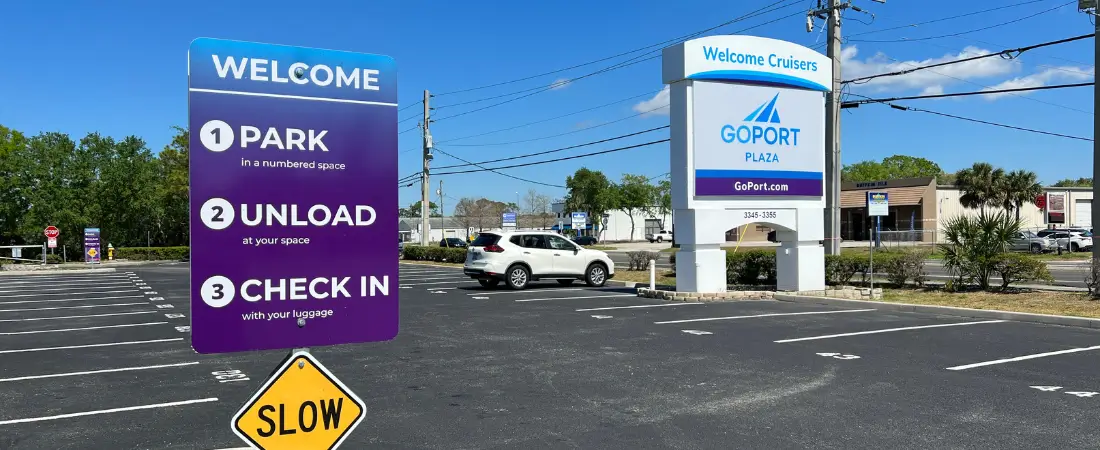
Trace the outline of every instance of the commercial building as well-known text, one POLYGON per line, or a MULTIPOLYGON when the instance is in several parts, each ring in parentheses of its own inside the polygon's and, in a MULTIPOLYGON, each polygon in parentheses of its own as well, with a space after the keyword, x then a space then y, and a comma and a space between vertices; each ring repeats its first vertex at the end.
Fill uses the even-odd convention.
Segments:
MULTIPOLYGON (((672 228, 672 214, 655 215, 642 212, 636 213, 633 218, 634 228, 633 236, 631 236, 631 217, 623 210, 612 210, 604 213, 601 223, 601 227, 597 230, 593 226, 593 217, 589 214, 584 229, 578 234, 585 235, 595 235, 602 242, 638 241, 643 240, 646 233, 655 233, 672 228)), ((551 227, 552 230, 572 230, 571 211, 566 211, 564 203, 552 203, 552 211, 558 222, 551 227)))

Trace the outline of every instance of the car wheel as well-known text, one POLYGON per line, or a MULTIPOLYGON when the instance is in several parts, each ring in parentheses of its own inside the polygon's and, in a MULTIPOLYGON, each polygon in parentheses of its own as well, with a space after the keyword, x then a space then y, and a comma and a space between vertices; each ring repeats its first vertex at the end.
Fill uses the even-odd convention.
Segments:
POLYGON ((1072 252, 1078 252, 1079 250, 1079 245, 1075 243, 1071 243, 1070 246, 1071 253, 1072 252))
POLYGON ((500 280, 496 279, 477 279, 480 285, 486 288, 494 288, 500 284, 500 280))
POLYGON ((663 242, 663 238, 662 237, 658 237, 656 240, 657 243, 661 243, 663 242))
POLYGON ((511 289, 518 290, 524 289, 528 284, 530 277, 529 271, 525 267, 518 265, 510 267, 507 273, 506 282, 511 289))
POLYGON ((560 285, 564 286, 568 286, 572 284, 574 281, 573 279, 558 279, 557 281, 560 285))
POLYGON ((607 282, 607 268, 602 264, 591 264, 586 272, 585 282, 588 286, 595 287, 601 287, 607 282))
POLYGON ((1041 245, 1037 244, 1032 244, 1030 248, 1031 252, 1031 253, 1036 254, 1042 253, 1042 249, 1041 245))

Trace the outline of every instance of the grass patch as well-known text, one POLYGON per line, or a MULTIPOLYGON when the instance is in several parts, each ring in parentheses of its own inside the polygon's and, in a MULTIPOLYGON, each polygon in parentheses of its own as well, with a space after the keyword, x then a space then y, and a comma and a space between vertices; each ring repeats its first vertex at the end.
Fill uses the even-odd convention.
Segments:
MULTIPOLYGON (((638 271, 616 270, 613 280, 620 281, 647 283, 649 282, 649 271, 638 271)), ((657 269, 656 283, 660 285, 675 285, 676 283, 674 272, 665 270, 657 269)))
POLYGON ((901 303, 958 307, 978 309, 1011 311, 1029 313, 1100 318, 1100 301, 1091 300, 1087 294, 1071 292, 1024 291, 1010 292, 975 292, 953 293, 935 289, 886 289, 882 301, 901 303))
POLYGON ((1074 252, 1076 253, 1064 252, 1059 256, 1056 252, 1032 255, 1040 260, 1049 261, 1080 260, 1089 260, 1091 257, 1091 251, 1084 252, 1074 252))
POLYGON ((673 253, 678 252, 680 248, 678 247, 669 247, 671 248, 666 248, 659 251, 659 252, 664 253, 673 253))
POLYGON ((618 248, 617 247, 605 245, 592 245, 588 246, 581 246, 587 249, 606 251, 611 250, 615 250, 618 248))
POLYGON ((427 261, 405 260, 400 260, 401 264, 411 264, 431 266, 438 266, 457 267, 461 268, 465 264, 459 263, 437 262, 427 261))

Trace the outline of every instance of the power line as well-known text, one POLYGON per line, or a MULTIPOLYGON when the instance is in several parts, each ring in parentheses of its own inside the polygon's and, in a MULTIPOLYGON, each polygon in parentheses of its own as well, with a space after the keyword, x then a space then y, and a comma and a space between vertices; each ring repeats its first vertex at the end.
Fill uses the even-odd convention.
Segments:
POLYGON ((422 103, 424 101, 422 100, 418 100, 418 101, 412 104, 406 105, 406 106, 399 109, 398 110, 399 113, 405 110, 418 105, 422 103))
POLYGON ((443 172, 435 173, 435 175, 445 175, 480 172, 491 170, 497 170, 538 165, 599 155, 628 150, 663 143, 669 142, 671 139, 664 139, 655 141, 623 147, 577 155, 547 160, 491 168, 479 169, 472 169, 460 171, 443 172))
POLYGON ((403 131, 398 133, 398 135, 405 134, 405 133, 419 129, 420 129, 420 125, 419 124, 403 131))
MULTIPOLYGON (((470 88, 436 94, 434 96, 442 96, 479 90, 506 85, 529 80, 563 72, 574 69, 587 66, 614 59, 641 51, 656 47, 663 47, 672 42, 676 42, 684 40, 724 27, 743 19, 744 15, 715 26, 686 35, 624 52, 618 54, 571 66, 521 78, 470 88)), ((781 0, 747 14, 752 14, 756 12, 790 0, 781 0)))
POLYGON ((623 135, 613 137, 601 140, 554 149, 504 158, 484 161, 477 163, 471 163, 466 160, 467 164, 444 166, 437 167, 437 169, 441 169, 461 167, 472 165, 493 163, 513 160, 548 154, 589 146, 635 136, 663 129, 670 128, 666 125, 623 135))
POLYGON ((956 15, 898 26, 875 30, 866 31, 849 35, 848 38, 865 35, 910 28, 918 27, 924 25, 977 15, 1000 10, 1013 8, 1029 4, 1045 2, 1050 0, 1031 0, 1013 4, 1000 6, 979 11, 975 11, 956 15))
POLYGON ((961 32, 941 35, 916 38, 907 38, 888 40, 878 40, 850 39, 846 42, 888 43, 891 42, 907 42, 936 39, 959 36, 987 30, 1011 24, 1016 23, 1048 13, 1072 4, 1076 4, 1077 0, 1071 0, 1071 1, 1052 8, 1048 9, 1026 16, 1009 21, 996 24, 984 27, 961 32))
POLYGON ((989 90, 942 94, 936 94, 876 99, 868 99, 852 101, 842 103, 842 107, 853 107, 862 104, 892 102, 894 101, 907 100, 941 98, 992 94, 1003 93, 1057 89, 1078 87, 1093 86, 1096 82, 1087 82, 1085 83, 1079 83, 1018 88, 989 90))
POLYGON ((417 171, 399 179, 398 182, 400 184, 406 181, 413 179, 418 178, 422 175, 422 171, 417 171))
POLYGON ((597 124, 558 134, 514 141, 496 143, 476 144, 453 144, 453 146, 468 147, 498 146, 532 142, 564 136, 581 132, 601 127, 620 122, 644 115, 668 107, 668 104, 655 108, 610 121, 597 124))
POLYGON ((1086 39, 1095 37, 1094 34, 1085 34, 1077 36, 1013 49, 1008 49, 997 52, 922 66, 891 72, 866 76, 843 81, 841 83, 850 83, 861 84, 877 78, 903 75, 926 69, 962 63, 997 56, 1007 59, 1014 59, 1024 52, 1034 49, 1086 39))
POLYGON ((582 113, 591 111, 638 98, 652 95, 660 92, 661 90, 647 92, 589 108, 549 118, 510 127, 467 136, 440 141, 437 143, 445 143, 474 138, 511 130, 554 120, 582 113))
MULTIPOLYGON (((492 108, 516 101, 554 89, 561 84, 555 84, 548 86, 542 86, 513 92, 509 94, 495 96, 490 98, 498 98, 511 95, 525 94, 489 105, 436 119, 436 122, 466 115, 492 108)), ((653 52, 646 53, 587 74, 566 80, 562 84, 566 84, 640 63, 662 57, 660 49, 653 52), (652 53, 657 53, 647 58, 641 58, 652 53)), ((791 15, 782 17, 734 32, 733 34, 741 33, 791 17, 802 15, 802 12, 797 12, 791 15)), ((745 16, 742 20, 775 11, 782 8, 776 8, 750 16, 745 16)), ((793 6, 793 4, 783 6, 793 6)))
MULTIPOLYGON (((523 178, 508 174, 492 168, 487 168, 477 163, 473 163, 462 158, 456 156, 436 147, 433 150, 464 162, 463 166, 468 165, 472 165, 484 170, 492 172, 496 174, 521 181, 550 187, 561 188, 566 188, 566 186, 547 183, 537 181, 523 178)), ((436 175, 441 175, 441 173, 436 173, 436 175)))
POLYGON ((1057 133, 1022 127, 1015 126, 960 116, 924 109, 899 105, 887 102, 881 102, 889 106, 894 109, 905 111, 909 111, 922 112, 951 118, 978 123, 1005 128, 1034 133, 1072 139, 1092 142, 1094 139, 1057 133))

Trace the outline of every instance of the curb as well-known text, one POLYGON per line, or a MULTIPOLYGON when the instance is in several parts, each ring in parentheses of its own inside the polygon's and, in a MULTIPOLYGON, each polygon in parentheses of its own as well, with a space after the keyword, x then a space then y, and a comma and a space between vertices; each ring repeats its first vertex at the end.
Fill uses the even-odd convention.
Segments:
POLYGON ((451 266, 435 264, 431 264, 414 262, 402 262, 405 260, 400 260, 403 261, 398 263, 400 264, 420 266, 433 267, 452 269, 462 269, 462 267, 451 266))
POLYGON ((25 275, 46 275, 69 274, 105 273, 117 272, 115 268, 97 268, 95 269, 46 269, 38 270, 8 271, 0 271, 0 277, 6 276, 25 275))
POLYGON ((976 309, 956 307, 884 302, 794 295, 776 293, 774 299, 793 303, 816 304, 845 307, 862 308, 872 307, 879 310, 936 314, 975 318, 1007 320, 1014 321, 1100 329, 1100 319, 1003 311, 976 309))

